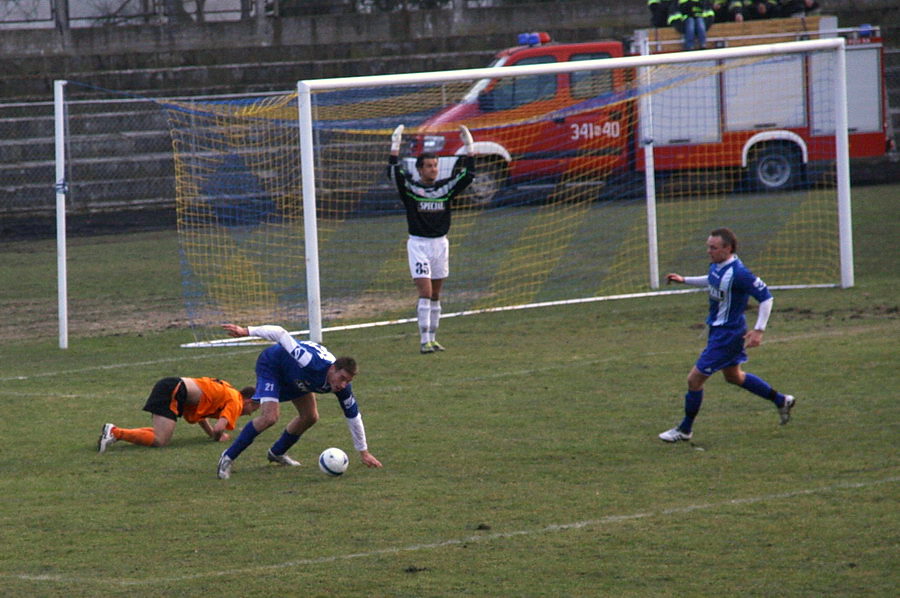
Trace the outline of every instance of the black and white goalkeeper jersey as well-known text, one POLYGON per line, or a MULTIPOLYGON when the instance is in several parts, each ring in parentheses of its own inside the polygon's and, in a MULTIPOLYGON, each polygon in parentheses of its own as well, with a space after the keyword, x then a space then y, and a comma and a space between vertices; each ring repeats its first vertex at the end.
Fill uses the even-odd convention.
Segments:
POLYGON ((425 185, 415 180, 399 163, 398 157, 390 156, 388 168, 389 175, 394 179, 401 200, 405 207, 409 234, 421 237, 436 238, 446 235, 450 229, 452 199, 464 190, 474 179, 473 160, 470 156, 461 156, 462 168, 453 176, 435 181, 432 185, 425 185))

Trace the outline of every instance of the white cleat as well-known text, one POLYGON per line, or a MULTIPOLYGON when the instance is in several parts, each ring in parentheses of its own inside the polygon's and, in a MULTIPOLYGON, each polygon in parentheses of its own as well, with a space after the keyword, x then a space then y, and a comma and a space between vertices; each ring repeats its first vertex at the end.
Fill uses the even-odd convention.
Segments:
POLYGON ((227 456, 225 451, 223 451, 218 462, 217 471, 217 477, 220 479, 229 479, 231 474, 233 459, 227 456))
POLYGON ((277 455, 273 453, 271 449, 269 449, 267 454, 267 458, 269 462, 278 463, 282 465, 289 466, 301 466, 300 462, 293 459, 285 454, 281 455, 277 455))
POLYGON ((685 434, 677 427, 676 427, 659 434, 660 439, 666 442, 672 443, 680 441, 687 441, 691 439, 692 433, 685 434))
POLYGON ((783 425, 787 424, 791 418, 791 412, 794 407, 796 403, 795 397, 791 395, 785 395, 784 405, 778 409, 780 417, 780 424, 783 425))
POLYGON ((112 433, 114 425, 110 423, 107 423, 103 425, 98 441, 98 453, 104 453, 109 446, 117 441, 117 438, 112 433))

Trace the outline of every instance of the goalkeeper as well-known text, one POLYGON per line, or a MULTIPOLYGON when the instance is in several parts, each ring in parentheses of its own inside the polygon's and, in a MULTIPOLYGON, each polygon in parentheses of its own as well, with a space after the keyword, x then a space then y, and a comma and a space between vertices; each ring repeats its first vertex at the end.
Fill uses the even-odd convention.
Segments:
POLYGON ((445 350, 435 339, 441 313, 440 294, 444 280, 449 274, 449 243, 447 237, 451 222, 451 212, 453 201, 474 179, 473 158, 473 138, 466 125, 460 125, 460 137, 467 152, 460 159, 462 166, 454 176, 438 179, 438 157, 432 153, 422 153, 416 158, 417 179, 405 170, 399 162, 399 153, 404 126, 400 124, 392 134, 388 173, 395 183, 406 212, 409 236, 407 243, 409 269, 418 293, 417 318, 420 335, 420 353, 432 353, 445 350))

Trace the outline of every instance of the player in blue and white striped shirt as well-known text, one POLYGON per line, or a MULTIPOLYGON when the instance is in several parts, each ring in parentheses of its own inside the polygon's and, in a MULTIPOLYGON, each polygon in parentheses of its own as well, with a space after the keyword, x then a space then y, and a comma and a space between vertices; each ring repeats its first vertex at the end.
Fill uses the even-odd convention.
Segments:
POLYGON ((300 439, 302 434, 318 421, 316 393, 335 393, 344 414, 354 446, 365 466, 381 468, 382 464, 369 452, 361 414, 353 392, 351 382, 357 372, 356 361, 348 357, 335 358, 324 346, 311 342, 297 342, 282 326, 270 325, 244 327, 233 324, 224 324, 223 328, 233 337, 256 336, 276 343, 261 352, 256 363, 257 382, 253 400, 260 403, 260 414, 247 423, 228 449, 221 454, 217 467, 217 476, 221 479, 229 479, 234 460, 264 431, 276 423, 280 415, 280 403, 291 401, 297 410, 297 414, 287 425, 279 438, 268 451, 267 458, 271 462, 292 466, 301 465, 285 453, 300 439))
POLYGON ((779 410, 781 425, 789 422, 795 401, 795 397, 777 392, 765 380, 742 370, 741 364, 749 360, 744 349, 759 346, 772 308, 773 298, 765 283, 745 266, 736 255, 737 238, 729 228, 712 230, 707 241, 707 252, 712 262, 707 275, 687 277, 674 273, 667 274, 667 281, 707 287, 709 294, 709 314, 706 320, 709 330, 707 345, 688 375, 688 390, 685 396, 684 418, 678 426, 660 434, 659 438, 668 443, 691 439, 693 423, 702 405, 704 383, 715 372, 721 370, 726 380, 774 403, 779 410), (747 331, 744 313, 751 296, 759 302, 758 317, 752 330, 747 331))

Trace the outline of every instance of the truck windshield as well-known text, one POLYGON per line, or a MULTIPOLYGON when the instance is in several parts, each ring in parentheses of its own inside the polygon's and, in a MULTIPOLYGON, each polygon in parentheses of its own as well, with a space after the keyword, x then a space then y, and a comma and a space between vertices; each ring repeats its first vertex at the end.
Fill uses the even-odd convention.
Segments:
MULTIPOLYGON (((476 101, 478 96, 490 83, 491 79, 486 78, 480 80, 475 83, 463 97, 462 102, 466 103, 476 101)), ((506 62, 508 57, 504 56, 497 59, 488 66, 491 67, 498 67, 503 66, 506 62)))

